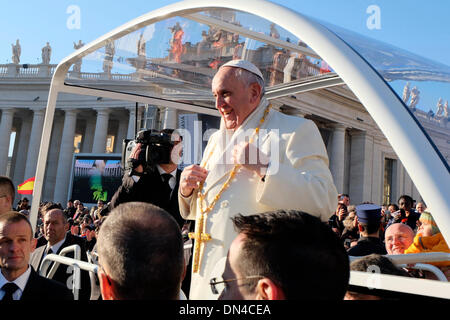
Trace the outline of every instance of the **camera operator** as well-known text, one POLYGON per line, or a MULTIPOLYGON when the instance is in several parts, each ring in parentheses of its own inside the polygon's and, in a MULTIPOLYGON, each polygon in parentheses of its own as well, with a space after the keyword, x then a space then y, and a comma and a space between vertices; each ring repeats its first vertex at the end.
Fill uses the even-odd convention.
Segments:
MULTIPOLYGON (((148 137, 142 139, 142 135, 138 134, 135 145, 128 157, 128 167, 132 169, 131 173, 125 172, 123 179, 122 184, 114 195, 110 203, 105 210, 110 211, 121 203, 136 201, 141 202, 148 202, 164 209, 172 215, 178 223, 182 232, 185 243, 192 243, 192 240, 188 239, 188 232, 194 231, 194 221, 188 222, 182 218, 179 211, 178 198, 178 191, 181 173, 177 166, 182 154, 182 138, 177 132, 172 129, 165 129, 161 131, 162 137, 155 139, 164 144, 166 140, 170 140, 171 147, 166 149, 170 154, 170 160, 164 161, 169 163, 149 163, 145 150, 150 142, 148 137)), ((187 295, 189 294, 191 277, 191 273, 187 272, 182 284, 182 290, 187 295)), ((186 258, 187 270, 190 270, 191 266, 190 252, 186 258)), ((158 149, 156 148, 151 151, 157 153, 161 152, 165 153, 164 148, 158 149)), ((102 210, 102 215, 107 215, 107 212, 102 210)), ((126 157, 124 154, 123 160, 124 162, 126 157)), ((153 155, 157 158, 160 155, 153 155)), ((166 158, 164 154, 162 158, 166 158)))
POLYGON ((169 135, 173 145, 170 151, 170 163, 151 164, 149 167, 143 159, 142 154, 144 151, 142 143, 137 143, 129 156, 129 160, 132 164, 133 169, 131 174, 125 173, 123 179, 122 184, 112 198, 109 208, 110 210, 122 203, 134 201, 151 203, 168 211, 176 220, 181 228, 185 225, 185 221, 181 216, 179 212, 178 199, 178 190, 181 171, 177 168, 177 164, 182 152, 182 137, 171 129, 165 129, 160 132, 169 135))

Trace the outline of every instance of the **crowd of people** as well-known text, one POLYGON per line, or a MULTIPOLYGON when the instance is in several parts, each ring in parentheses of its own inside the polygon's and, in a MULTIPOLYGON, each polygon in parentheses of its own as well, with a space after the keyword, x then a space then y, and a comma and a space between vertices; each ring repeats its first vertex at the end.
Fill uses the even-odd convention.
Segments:
MULTIPOLYGON (((355 257, 374 254, 381 255, 392 255, 431 252, 450 252, 449 248, 430 212, 428 212, 424 202, 416 203, 410 195, 401 195, 397 202, 382 206, 367 203, 358 206, 350 205, 350 197, 346 194, 339 194, 338 199, 338 205, 328 222, 333 231, 338 235, 346 248, 349 255, 355 257)), ((438 279, 432 272, 409 269, 405 269, 411 276, 429 279, 438 279)), ((445 276, 450 280, 450 261, 430 262, 430 264, 438 266, 445 276)))
MULTIPOLYGON (((220 129, 210 137, 201 163, 179 170, 172 156, 181 154, 181 136, 174 136, 173 130, 163 132, 172 136, 171 161, 167 163, 149 165, 141 155, 147 153, 145 144, 137 143, 130 155, 131 171, 124 175, 122 184, 109 204, 98 201, 96 206, 87 209, 80 200, 69 200, 65 208, 59 203, 47 202, 40 205, 35 235, 28 217, 30 208, 24 198, 13 212, 15 189, 9 177, 0 177, 0 300, 40 299, 50 296, 49 289, 60 293, 52 299, 108 300, 186 299, 195 300, 213 299, 234 300, 262 299, 267 300, 317 299, 321 300, 368 299, 349 286, 350 270, 367 271, 367 265, 380 265, 380 269, 391 274, 430 278, 429 274, 411 269, 402 270, 387 263, 381 256, 422 252, 450 251, 432 216, 423 203, 414 206, 412 198, 405 195, 397 203, 384 207, 369 203, 351 205, 350 197, 345 194, 338 195, 328 164, 328 156, 317 126, 310 120, 285 115, 273 109, 264 95, 264 79, 258 67, 245 60, 232 60, 219 68, 212 82, 212 91, 222 120, 220 129), (73 284, 73 266, 55 265, 50 255, 69 250, 66 256, 74 258, 73 244, 82 249, 79 259, 97 266, 97 273, 81 270, 80 283, 73 284), (361 257, 359 261, 350 263, 349 257, 361 257)), ((443 261, 438 265, 448 277, 450 262, 443 261)))

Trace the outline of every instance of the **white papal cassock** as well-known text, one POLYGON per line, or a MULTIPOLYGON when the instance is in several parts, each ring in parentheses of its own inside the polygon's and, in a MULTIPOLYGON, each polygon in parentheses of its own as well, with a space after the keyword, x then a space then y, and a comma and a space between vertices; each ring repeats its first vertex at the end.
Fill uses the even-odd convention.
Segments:
MULTIPOLYGON (((211 293, 209 282, 211 278, 221 276, 230 244, 237 235, 230 218, 239 213, 247 215, 280 209, 296 209, 309 213, 326 221, 336 208, 337 202, 337 192, 328 165, 328 156, 318 128, 312 121, 298 117, 286 115, 271 109, 254 143, 263 152, 270 155, 269 169, 263 182, 255 172, 244 169, 240 170, 222 195, 212 211, 207 216, 205 226, 206 231, 213 239, 202 246, 199 272, 192 275, 189 299, 215 299, 219 297, 211 293)), ((264 98, 258 107, 235 132, 224 129, 223 122, 220 130, 213 134, 209 140, 204 153, 204 161, 213 152, 207 163, 206 168, 209 172, 204 185, 205 201, 202 208, 206 208, 213 200, 228 177, 234 165, 231 161, 232 149, 238 142, 247 140, 258 126, 268 103, 264 98)), ((186 219, 199 219, 200 215, 199 200, 195 189, 192 195, 186 199, 179 192, 180 213, 186 219)), ((200 226, 197 220, 196 229, 200 226)))

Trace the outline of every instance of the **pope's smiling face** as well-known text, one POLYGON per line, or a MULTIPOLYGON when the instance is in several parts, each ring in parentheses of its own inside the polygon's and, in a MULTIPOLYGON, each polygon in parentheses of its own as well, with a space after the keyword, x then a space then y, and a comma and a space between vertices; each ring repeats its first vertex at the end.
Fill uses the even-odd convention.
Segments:
POLYGON ((237 68, 231 67, 223 67, 218 71, 213 80, 212 85, 212 92, 215 98, 216 106, 224 121, 226 128, 235 130, 240 127, 245 120, 255 109, 259 105, 261 89, 257 83, 253 83, 249 85, 242 79, 236 76, 237 68))

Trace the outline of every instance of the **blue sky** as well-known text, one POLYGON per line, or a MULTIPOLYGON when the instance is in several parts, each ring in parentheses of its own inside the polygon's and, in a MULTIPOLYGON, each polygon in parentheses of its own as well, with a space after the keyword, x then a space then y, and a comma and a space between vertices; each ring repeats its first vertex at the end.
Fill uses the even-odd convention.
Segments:
MULTIPOLYGON (((41 49, 48 40, 53 48, 51 63, 57 63, 73 51, 73 42, 81 39, 86 43, 96 39, 105 33, 130 20, 155 9, 179 1, 169 0, 132 0, 122 1, 100 0, 21 0, 11 1, 1 0, 0 37, 0 64, 11 62, 11 44, 20 39, 22 50, 21 63, 40 63, 41 49), (71 14, 66 11, 74 5, 80 9, 80 29, 70 29, 66 26, 71 14)), ((450 28, 448 22, 448 14, 450 10, 450 0, 432 0, 428 1, 418 0, 307 0, 276 0, 275 2, 310 16, 316 17, 373 38, 387 42, 450 66, 450 28), (370 15, 366 11, 370 5, 379 6, 381 15, 381 29, 368 30, 366 23, 370 15)))
MULTIPOLYGON (((0 64, 11 63, 11 44, 20 39, 22 49, 21 62, 32 64, 41 62, 41 49, 48 41, 53 48, 51 62, 56 64, 74 51, 73 42, 81 41, 88 43, 117 27, 137 17, 153 10, 179 1, 177 0, 131 0, 123 1, 101 0, 20 0, 11 1, 0 0, 0 64), (79 28, 69 28, 67 24, 74 12, 70 10, 74 6, 80 10, 79 28)), ((422 56, 450 66, 450 28, 447 15, 450 11, 450 1, 445 0, 280 0, 272 1, 309 16, 317 18, 381 41, 388 43, 422 56), (370 5, 376 5, 380 10, 380 28, 371 30, 366 26, 371 14, 366 12, 370 5)), ((444 100, 450 100, 448 85, 427 100, 425 109, 434 108, 437 97, 443 93, 444 100)))
MULTIPOLYGON (((121 25, 152 10, 177 2, 179 0, 131 0, 123 1, 101 0, 18 0, 14 1, 0 0, 0 64, 11 63, 11 44, 20 39, 22 50, 21 63, 41 63, 41 50, 48 40, 52 48, 51 63, 56 64, 74 51, 73 43, 81 39, 84 43, 88 43, 121 25), (72 7, 79 8, 79 27, 71 28, 67 25, 74 13, 72 7)), ((368 37, 388 43, 430 59, 450 66, 450 30, 448 19, 450 0, 272 0, 277 3, 309 16, 317 18, 356 32, 368 37), (367 22, 372 14, 366 12, 371 5, 380 9, 380 27, 376 29, 368 29, 367 22)), ((438 89, 434 85, 419 83, 421 89, 421 101, 418 107, 426 111, 434 109, 438 98, 442 96, 444 100, 450 100, 450 84, 438 89)), ((401 92, 405 82, 396 82, 393 86, 401 92)))

